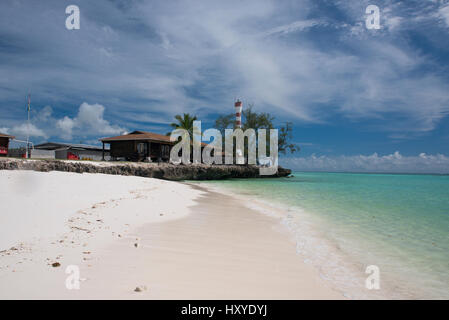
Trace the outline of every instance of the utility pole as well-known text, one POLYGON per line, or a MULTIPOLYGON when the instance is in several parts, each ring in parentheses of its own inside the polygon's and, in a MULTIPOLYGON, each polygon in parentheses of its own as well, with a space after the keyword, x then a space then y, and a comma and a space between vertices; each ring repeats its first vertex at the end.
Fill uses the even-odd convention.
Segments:
POLYGON ((28 94, 27 105, 27 131, 26 148, 26 158, 29 158, 29 139, 30 121, 30 104, 31 94, 28 94))

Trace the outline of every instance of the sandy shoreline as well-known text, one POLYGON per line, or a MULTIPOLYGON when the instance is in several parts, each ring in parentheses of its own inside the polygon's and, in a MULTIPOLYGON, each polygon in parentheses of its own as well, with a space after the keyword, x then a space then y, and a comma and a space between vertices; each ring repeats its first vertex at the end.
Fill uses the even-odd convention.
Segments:
MULTIPOLYGON (((279 223, 279 218, 266 215, 245 207, 240 200, 227 195, 180 183, 145 178, 114 176, 114 182, 109 176, 97 174, 42 173, 38 172, 0 171, 1 190, 4 211, 11 221, 19 220, 20 210, 15 205, 18 201, 25 206, 28 201, 34 213, 50 221, 55 219, 53 215, 39 211, 55 209, 55 214, 63 208, 70 208, 70 213, 63 213, 66 220, 62 228, 59 222, 47 236, 35 237, 0 253, 0 298, 13 299, 21 298, 64 299, 324 299, 342 299, 342 295, 332 290, 327 282, 321 279, 317 270, 303 262, 296 253, 294 241, 286 228, 279 223), (36 204, 36 197, 45 202, 46 193, 30 194, 28 198, 17 199, 18 190, 11 187, 19 178, 23 180, 28 174, 41 181, 53 179, 52 188, 59 190, 65 186, 67 190, 58 196, 64 200, 58 208, 36 204), (69 275, 64 272, 68 265, 78 266, 80 271, 80 290, 70 290, 66 289, 66 280, 69 275), (118 192, 112 197, 95 190, 102 185, 108 185, 118 192), (78 201, 66 202, 75 195, 86 200, 80 208, 75 205, 78 201), (79 183, 88 180, 92 188, 80 188, 79 183), (60 267, 51 267, 54 262, 60 263, 60 267), (133 291, 140 286, 141 292, 133 291)), ((0 225, 3 233, 14 222, 0 225)))

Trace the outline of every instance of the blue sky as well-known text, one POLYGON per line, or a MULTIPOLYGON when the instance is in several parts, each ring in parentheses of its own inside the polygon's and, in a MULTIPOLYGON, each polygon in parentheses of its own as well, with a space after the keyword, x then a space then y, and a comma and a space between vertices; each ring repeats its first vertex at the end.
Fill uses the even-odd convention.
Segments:
POLYGON ((14 0, 0 3, 0 130, 24 138, 26 130, 26 96, 29 90, 32 96, 32 142, 63 141, 97 143, 99 137, 110 136, 137 129, 165 133, 174 115, 184 112, 196 114, 203 122, 203 128, 211 127, 217 115, 232 113, 235 96, 240 97, 246 105, 253 103, 256 109, 273 113, 279 124, 290 120, 294 126, 294 140, 303 148, 300 153, 289 157, 286 163, 296 169, 359 169, 362 156, 375 156, 362 161, 387 161, 400 158, 394 170, 403 165, 410 171, 421 171, 424 159, 429 171, 447 172, 449 167, 449 45, 449 2, 445 0, 398 1, 306 0, 284 1, 253 0, 247 1, 75 1, 32 1, 14 0), (81 30, 67 30, 65 8, 72 4, 80 6, 81 30), (365 27, 366 7, 372 3, 380 8, 380 30, 369 30, 365 27))

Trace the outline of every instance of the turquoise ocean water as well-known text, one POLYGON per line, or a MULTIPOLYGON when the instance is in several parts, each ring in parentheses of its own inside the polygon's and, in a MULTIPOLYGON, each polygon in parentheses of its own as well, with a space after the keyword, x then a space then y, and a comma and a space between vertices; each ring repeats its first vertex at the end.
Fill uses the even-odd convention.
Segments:
POLYGON ((337 173, 304 173, 296 172, 292 178, 217 181, 206 183, 267 203, 271 206, 284 208, 288 213, 282 222, 291 229, 296 238, 298 254, 303 255, 304 260, 319 268, 321 276, 330 281, 347 296, 353 298, 449 298, 449 176, 427 175, 365 174, 337 173), (380 272, 380 290, 368 290, 365 285, 365 280, 369 276, 365 271, 367 265, 376 265, 380 272))

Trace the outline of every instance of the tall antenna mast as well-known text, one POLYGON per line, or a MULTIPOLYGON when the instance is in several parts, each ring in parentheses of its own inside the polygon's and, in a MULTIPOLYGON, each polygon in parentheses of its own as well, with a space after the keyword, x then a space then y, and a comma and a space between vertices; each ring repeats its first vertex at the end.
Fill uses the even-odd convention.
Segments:
POLYGON ((29 156, 29 140, 30 122, 30 107, 31 99, 31 95, 29 92, 27 102, 27 131, 26 148, 26 158, 30 157, 29 156))

